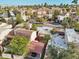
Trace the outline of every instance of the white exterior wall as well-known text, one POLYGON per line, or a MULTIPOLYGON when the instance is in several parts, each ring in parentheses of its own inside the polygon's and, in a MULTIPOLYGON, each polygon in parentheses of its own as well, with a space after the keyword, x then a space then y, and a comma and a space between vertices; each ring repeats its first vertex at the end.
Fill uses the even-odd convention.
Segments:
POLYGON ((22 18, 25 22, 27 18, 26 15, 21 15, 22 18))
POLYGON ((15 16, 15 15, 11 10, 10 12, 11 16, 15 16))
POLYGON ((32 24, 30 22, 29 24, 29 29, 33 28, 32 27, 32 24))
POLYGON ((46 34, 50 34, 50 30, 54 29, 51 27, 45 26, 41 26, 43 27, 37 27, 37 31, 39 31, 39 33, 46 34))
POLYGON ((5 23, 1 23, 3 24, 0 24, 0 45, 4 40, 5 38, 6 40, 6 37, 8 34, 12 29, 11 30, 12 26, 13 25, 9 25, 5 23))
POLYGON ((12 31, 12 29, 6 29, 1 32, 0 33, 0 45, 2 43, 10 31, 12 31))
POLYGON ((34 41, 37 36, 36 33, 38 32, 35 31, 33 32, 32 32, 31 36, 30 41, 34 41))
POLYGON ((59 21, 63 21, 65 17, 66 16, 63 16, 59 15, 58 18, 59 21))

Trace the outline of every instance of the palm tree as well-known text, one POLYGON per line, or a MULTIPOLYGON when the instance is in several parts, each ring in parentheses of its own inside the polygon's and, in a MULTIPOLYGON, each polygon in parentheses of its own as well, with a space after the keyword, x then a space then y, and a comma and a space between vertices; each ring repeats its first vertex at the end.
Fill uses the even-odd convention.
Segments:
POLYGON ((74 3, 76 5, 76 9, 77 11, 77 6, 78 0, 73 0, 72 3, 74 3))

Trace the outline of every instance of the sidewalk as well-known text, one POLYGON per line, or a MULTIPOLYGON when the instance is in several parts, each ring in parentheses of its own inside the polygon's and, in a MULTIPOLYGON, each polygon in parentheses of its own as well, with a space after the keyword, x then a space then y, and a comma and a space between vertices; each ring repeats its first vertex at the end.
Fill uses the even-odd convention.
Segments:
MULTIPOLYGON (((2 57, 9 58, 11 59, 11 55, 9 54, 4 54, 3 52, 2 57)), ((23 56, 14 55, 14 59, 23 59, 23 56)))

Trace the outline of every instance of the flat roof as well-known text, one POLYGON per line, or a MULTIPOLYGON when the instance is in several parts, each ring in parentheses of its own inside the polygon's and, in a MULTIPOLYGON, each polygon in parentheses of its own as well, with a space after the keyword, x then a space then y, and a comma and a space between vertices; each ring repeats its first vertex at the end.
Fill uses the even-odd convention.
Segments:
MULTIPOLYGON (((68 46, 67 45, 64 38, 62 37, 64 36, 57 35, 55 36, 53 36, 52 41, 52 47, 53 45, 60 48, 68 49, 67 48, 68 46)), ((51 40, 50 41, 51 43, 51 40)))
POLYGON ((11 27, 12 29, 12 25, 10 25, 6 23, 1 23, 0 26, 0 44, 1 44, 3 40, 4 42, 5 37, 7 36, 10 31, 12 31, 11 27))
POLYGON ((79 33, 78 35, 74 29, 66 29, 65 32, 66 37, 67 35, 67 40, 70 42, 79 42, 79 33))

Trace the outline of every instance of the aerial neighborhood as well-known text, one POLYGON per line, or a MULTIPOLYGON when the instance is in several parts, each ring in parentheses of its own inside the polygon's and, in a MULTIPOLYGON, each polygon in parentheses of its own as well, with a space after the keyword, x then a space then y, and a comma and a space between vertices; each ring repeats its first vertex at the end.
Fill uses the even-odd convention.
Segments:
POLYGON ((0 5, 0 59, 79 59, 79 9, 78 0, 73 0, 71 5, 67 4, 62 4, 62 3, 59 5, 50 5, 46 3, 38 5, 22 5, 14 6, 0 5))

